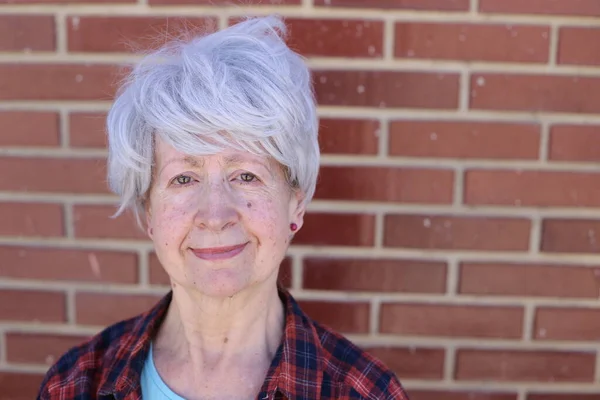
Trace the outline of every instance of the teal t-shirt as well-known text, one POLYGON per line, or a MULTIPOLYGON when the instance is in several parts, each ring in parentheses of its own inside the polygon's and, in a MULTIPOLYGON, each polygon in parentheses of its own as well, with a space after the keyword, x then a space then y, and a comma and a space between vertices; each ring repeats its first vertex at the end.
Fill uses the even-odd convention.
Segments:
POLYGON ((143 400, 185 400, 185 399, 173 392, 164 382, 157 371, 153 359, 153 348, 151 343, 146 361, 145 361, 141 376, 141 387, 143 400))

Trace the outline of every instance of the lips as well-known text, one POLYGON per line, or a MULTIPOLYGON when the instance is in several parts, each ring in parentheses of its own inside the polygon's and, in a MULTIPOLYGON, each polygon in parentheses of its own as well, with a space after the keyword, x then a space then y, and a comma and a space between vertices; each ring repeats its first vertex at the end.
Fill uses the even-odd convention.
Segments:
POLYGON ((223 260, 235 257, 237 255, 242 252, 248 243, 238 245, 219 247, 196 249, 191 249, 192 253, 197 257, 206 260, 223 260))

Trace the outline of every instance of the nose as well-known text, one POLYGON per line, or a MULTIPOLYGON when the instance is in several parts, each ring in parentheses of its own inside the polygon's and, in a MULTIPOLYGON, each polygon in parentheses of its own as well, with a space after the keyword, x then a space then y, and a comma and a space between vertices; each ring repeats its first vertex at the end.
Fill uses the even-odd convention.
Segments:
POLYGON ((209 230, 215 232, 220 232, 232 226, 237 222, 239 217, 235 204, 235 199, 228 187, 228 182, 221 178, 215 179, 211 182, 206 182, 205 187, 199 192, 198 207, 195 216, 195 225, 202 229, 209 230))

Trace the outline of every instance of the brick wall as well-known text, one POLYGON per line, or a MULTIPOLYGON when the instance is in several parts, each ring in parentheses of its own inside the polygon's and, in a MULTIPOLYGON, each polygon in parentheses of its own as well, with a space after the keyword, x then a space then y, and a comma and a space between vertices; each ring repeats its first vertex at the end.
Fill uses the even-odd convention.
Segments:
POLYGON ((105 186, 103 120, 121 67, 134 59, 130 49, 151 45, 169 20, 169 31, 184 26, 225 26, 236 16, 277 12, 289 17, 293 46, 310 57, 320 106, 323 165, 318 191, 305 224, 283 266, 283 277, 310 315, 340 330, 394 367, 414 400, 590 400, 600 398, 600 211, 600 115, 600 1, 591 0, 285 0, 271 4, 224 7, 221 0, 0 0, 0 399, 33 399, 42 375, 61 353, 106 325, 149 308, 166 289, 166 279, 147 241, 128 218, 109 219, 116 201, 105 186))

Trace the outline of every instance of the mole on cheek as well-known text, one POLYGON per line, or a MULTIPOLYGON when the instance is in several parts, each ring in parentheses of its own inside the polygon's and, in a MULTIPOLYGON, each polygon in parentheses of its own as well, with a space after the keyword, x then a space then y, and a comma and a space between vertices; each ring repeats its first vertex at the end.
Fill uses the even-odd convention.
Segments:
POLYGON ((252 205, 249 201, 247 204, 247 208, 251 208, 252 206, 252 205))

